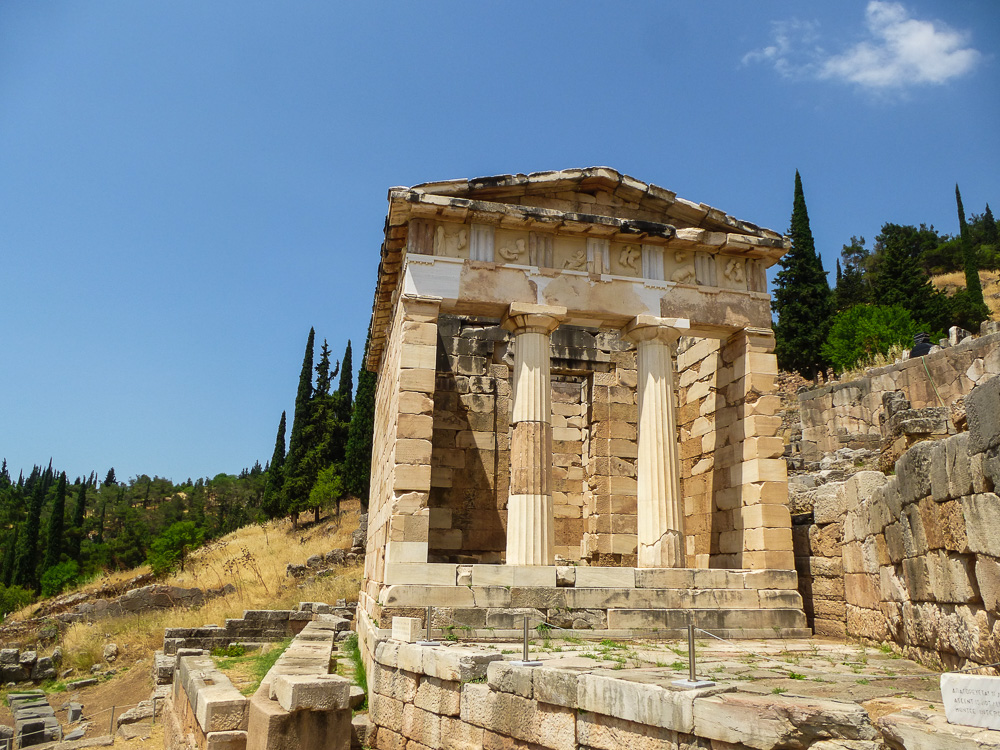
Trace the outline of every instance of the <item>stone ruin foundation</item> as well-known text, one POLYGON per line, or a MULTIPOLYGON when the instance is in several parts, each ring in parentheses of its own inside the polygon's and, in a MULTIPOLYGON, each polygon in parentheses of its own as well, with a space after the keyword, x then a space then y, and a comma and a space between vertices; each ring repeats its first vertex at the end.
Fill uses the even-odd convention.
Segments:
POLYGON ((690 622, 728 638, 809 635, 796 585, 778 398, 771 395, 777 373, 765 272, 789 247, 782 236, 605 168, 451 181, 391 189, 366 364, 378 377, 365 579, 359 602, 358 627, 367 661, 397 615, 423 618, 431 606, 434 626, 476 638, 511 637, 526 615, 591 637, 676 636, 690 622))

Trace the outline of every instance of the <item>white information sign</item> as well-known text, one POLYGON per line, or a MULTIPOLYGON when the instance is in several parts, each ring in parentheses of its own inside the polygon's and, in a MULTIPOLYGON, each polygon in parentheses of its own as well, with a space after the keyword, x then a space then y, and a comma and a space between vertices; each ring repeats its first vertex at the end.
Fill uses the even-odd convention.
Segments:
POLYGON ((941 675, 941 690, 948 723, 1000 730, 1000 677, 983 676, 954 673, 946 673, 941 675))

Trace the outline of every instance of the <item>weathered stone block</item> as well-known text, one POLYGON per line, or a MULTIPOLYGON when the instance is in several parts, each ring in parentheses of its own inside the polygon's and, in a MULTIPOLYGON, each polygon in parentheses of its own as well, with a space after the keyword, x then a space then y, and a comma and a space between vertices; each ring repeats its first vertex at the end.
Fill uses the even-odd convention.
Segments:
POLYGON ((273 677, 272 690, 279 705, 288 712, 302 709, 317 710, 346 710, 350 708, 349 702, 351 682, 345 678, 332 674, 306 675, 282 674, 273 677))
POLYGON ((968 496, 962 498, 962 506, 969 549, 973 552, 986 554, 995 557, 1000 557, 1000 497, 991 492, 968 496))

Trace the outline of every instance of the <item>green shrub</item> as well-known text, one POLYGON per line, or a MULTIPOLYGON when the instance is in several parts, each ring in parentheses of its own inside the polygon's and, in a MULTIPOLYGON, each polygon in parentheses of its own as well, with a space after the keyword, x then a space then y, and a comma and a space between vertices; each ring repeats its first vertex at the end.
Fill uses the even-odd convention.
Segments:
POLYGON ((0 584, 0 615, 4 615, 17 610, 29 604, 34 600, 34 596, 32 592, 19 586, 15 586, 5 587, 0 584))
POLYGON ((57 595, 66 588, 75 585, 79 576, 79 568, 76 562, 71 560, 59 563, 47 569, 41 577, 41 597, 49 597, 57 595))
POLYGON ((839 313, 834 317, 830 332, 822 348, 823 355, 832 363, 838 372, 850 369, 879 355, 884 355, 895 345, 910 346, 914 334, 927 328, 914 320, 906 309, 898 305, 886 306, 863 304, 854 306, 839 313))

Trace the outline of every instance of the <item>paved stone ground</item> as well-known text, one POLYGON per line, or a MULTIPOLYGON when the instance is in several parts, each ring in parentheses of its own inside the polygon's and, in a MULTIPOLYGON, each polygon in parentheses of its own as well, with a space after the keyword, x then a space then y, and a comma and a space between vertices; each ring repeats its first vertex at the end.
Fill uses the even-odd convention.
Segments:
MULTIPOLYGON (((722 642, 700 633, 696 643, 697 679, 734 685, 740 692, 846 700, 862 703, 885 698, 908 698, 942 712, 938 673, 894 654, 888 646, 874 647, 825 638, 758 640, 722 642)), ((605 640, 592 642, 560 637, 553 630, 550 638, 535 637, 529 644, 529 656, 547 666, 606 674, 622 679, 667 685, 673 680, 688 678, 687 641, 666 640, 626 641, 605 640)), ((468 643, 463 641, 462 646, 473 646, 488 652, 500 651, 509 660, 521 659, 523 643, 468 643)))

